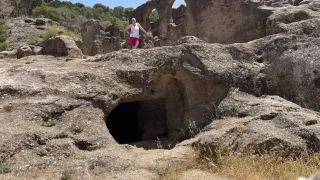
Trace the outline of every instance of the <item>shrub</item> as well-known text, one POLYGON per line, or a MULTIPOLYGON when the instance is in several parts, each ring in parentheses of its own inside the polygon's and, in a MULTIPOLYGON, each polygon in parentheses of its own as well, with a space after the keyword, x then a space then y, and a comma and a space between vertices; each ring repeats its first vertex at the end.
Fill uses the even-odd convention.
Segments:
POLYGON ((61 17, 60 13, 54 8, 43 5, 38 7, 37 7, 32 11, 32 15, 36 17, 45 17, 51 19, 55 21, 60 22, 62 18, 61 17))
POLYGON ((43 32, 43 36, 44 40, 46 40, 52 37, 54 37, 58 35, 58 31, 54 29, 50 28, 49 28, 45 29, 45 31, 43 32))
POLYGON ((8 48, 8 43, 6 42, 0 42, 0 51, 6 51, 8 48))
POLYGON ((73 38, 74 40, 78 40, 81 39, 81 34, 75 33, 68 31, 67 32, 63 32, 62 35, 69 36, 73 38))
POLYGON ((37 35, 30 35, 32 36, 28 36, 25 40, 26 43, 30 45, 34 45, 38 43, 39 43, 41 38, 37 35))
POLYGON ((11 172, 9 163, 7 161, 5 158, 0 156, 0 174, 10 173, 11 172))
POLYGON ((0 19, 0 51, 4 51, 7 50, 8 46, 7 41, 6 43, 6 39, 7 39, 9 35, 8 34, 8 29, 9 29, 7 25, 5 20, 4 19, 0 19))

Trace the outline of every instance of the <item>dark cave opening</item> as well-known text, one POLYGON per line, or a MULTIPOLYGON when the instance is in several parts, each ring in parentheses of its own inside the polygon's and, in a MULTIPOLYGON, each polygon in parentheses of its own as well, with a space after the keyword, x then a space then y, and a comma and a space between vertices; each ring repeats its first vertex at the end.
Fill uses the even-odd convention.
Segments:
POLYGON ((106 124, 111 134, 116 141, 120 144, 128 144, 141 141, 155 140, 159 137, 167 136, 168 131, 167 124, 165 105, 165 99, 155 99, 157 100, 142 101, 128 102, 124 102, 118 105, 109 115, 106 120, 106 124))

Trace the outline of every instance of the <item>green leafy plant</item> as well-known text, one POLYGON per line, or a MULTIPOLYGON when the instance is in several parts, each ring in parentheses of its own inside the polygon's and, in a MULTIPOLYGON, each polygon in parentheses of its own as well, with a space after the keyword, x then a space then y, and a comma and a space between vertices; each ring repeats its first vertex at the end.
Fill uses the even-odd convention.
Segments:
POLYGON ((28 36, 25 40, 26 43, 30 45, 34 45, 40 42, 41 38, 37 35, 30 35, 32 36, 28 36))
POLYGON ((57 10, 54 8, 43 5, 37 7, 32 11, 32 15, 36 17, 43 17, 51 19, 55 21, 60 22, 62 19, 61 15, 58 10, 57 10))
POLYGON ((62 35, 69 36, 73 38, 74 40, 78 40, 81 39, 81 34, 77 33, 74 33, 70 31, 65 31, 67 32, 63 32, 62 35))
POLYGON ((56 29, 50 28, 48 28, 44 30, 43 35, 44 40, 46 40, 52 37, 54 37, 58 35, 58 31, 56 29))
POLYGON ((8 28, 7 23, 5 19, 0 19, 0 51, 3 51, 7 50, 8 46, 8 45, 6 41, 6 40, 8 37, 9 36, 8 32, 9 26, 8 28))

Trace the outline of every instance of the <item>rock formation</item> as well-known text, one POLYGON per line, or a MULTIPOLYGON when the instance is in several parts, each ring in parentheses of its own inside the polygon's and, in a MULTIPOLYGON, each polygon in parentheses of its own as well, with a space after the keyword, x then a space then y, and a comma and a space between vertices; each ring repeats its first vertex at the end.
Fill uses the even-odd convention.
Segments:
POLYGON ((258 153, 256 154, 270 153, 277 154, 282 157, 293 156, 300 156, 306 154, 312 154, 320 151, 320 136, 319 131, 320 117, 320 113, 303 109, 297 105, 276 96, 264 96, 259 98, 237 91, 231 91, 225 99, 220 104, 218 108, 218 115, 225 118, 215 121, 205 128, 205 132, 197 137, 198 139, 193 145, 200 146, 202 150, 210 147, 212 150, 217 149, 226 150, 230 152, 243 154, 250 153, 258 153))
POLYGON ((71 58, 82 58, 83 56, 81 51, 76 44, 73 38, 68 36, 57 36, 46 40, 43 44, 43 48, 41 49, 41 53, 45 55, 62 56, 67 56, 71 58))
MULTIPOLYGON (((72 61, 62 61, 60 57, 41 55, 24 57, 18 60, 7 58, 1 59, 0 84, 0 153, 1 166, 5 165, 12 170, 5 174, 0 174, 0 179, 58 179, 63 171, 84 179, 153 179, 155 174, 152 169, 159 166, 166 166, 168 161, 182 161, 194 147, 224 149, 236 154, 254 153, 261 154, 270 152, 283 157, 299 157, 305 153, 311 154, 320 152, 320 103, 320 64, 319 9, 316 2, 264 1, 230 1, 188 0, 186 8, 180 7, 178 11, 171 8, 173 1, 150 1, 138 8, 133 15, 143 23, 149 21, 143 12, 139 15, 139 9, 147 9, 158 8, 159 13, 167 16, 160 17, 158 31, 161 45, 172 43, 173 45, 150 49, 124 50, 115 51, 120 43, 107 34, 118 34, 111 26, 107 32, 95 21, 86 22, 82 30, 84 54, 95 56, 84 59, 74 57, 72 61), (227 15, 225 19, 228 24, 221 24, 220 32, 215 35, 204 33, 206 23, 210 29, 223 19, 227 15), (156 147, 172 149, 147 151, 136 147, 152 148, 158 139, 162 142, 169 142, 156 147), (169 40, 170 33, 182 27, 188 30, 169 40), (224 43, 235 42, 245 42, 232 44, 206 43, 213 41, 224 43), (189 33, 200 37, 188 36, 178 38, 189 33), (172 13, 174 20, 168 23, 172 13), (195 135, 191 140, 182 141, 195 135), (239 18, 233 23, 235 15, 239 18), (109 41, 115 42, 108 45, 109 41)), ((66 45, 63 36, 51 39, 46 52, 67 55, 72 48, 66 45)), ((77 57, 80 51, 75 48, 77 57)))
POLYGON ((0 0, 0 9, 1 9, 0 13, 0 17, 5 17, 10 15, 14 9, 13 2, 13 0, 0 0))
MULTIPOLYGON (((207 42, 214 43, 224 43, 222 44, 241 42, 246 42, 263 37, 270 34, 284 32, 280 27, 269 27, 277 24, 271 24, 275 20, 276 16, 281 16, 286 17, 289 24, 290 19, 303 20, 302 18, 310 19, 315 16, 319 17, 317 10, 313 11, 311 9, 317 9, 317 5, 309 5, 310 9, 303 9, 289 6, 294 2, 288 1, 229 1, 195 0, 186 0, 186 7, 183 5, 176 9, 171 8, 174 0, 153 0, 147 2, 136 9, 131 13, 131 17, 136 17, 139 22, 148 30, 152 31, 155 36, 159 36, 162 45, 169 45, 184 36, 195 36, 207 42), (153 9, 159 10, 160 18, 157 22, 150 24, 149 15, 153 9), (278 7, 288 6, 289 10, 279 8, 278 7), (272 11, 290 11, 288 12, 274 13, 272 11), (274 15, 268 19, 271 14, 274 15)), ((311 1, 311 4, 318 1, 311 1)), ((281 21, 280 17, 276 18, 281 21)))
MULTIPOLYGON (((91 20, 84 23, 82 28, 81 30, 82 40, 83 42, 81 47, 82 49, 83 54, 93 56, 93 55, 102 54, 118 50, 121 48, 121 37, 119 36, 108 36, 98 21, 91 20)), ((112 27, 112 32, 110 32, 116 35, 120 35, 120 33, 116 31, 112 27)))

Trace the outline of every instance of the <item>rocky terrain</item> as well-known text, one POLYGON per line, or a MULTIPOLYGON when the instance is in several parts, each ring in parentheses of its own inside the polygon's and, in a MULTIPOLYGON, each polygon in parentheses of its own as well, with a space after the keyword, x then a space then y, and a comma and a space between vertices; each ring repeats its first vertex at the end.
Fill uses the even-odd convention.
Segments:
MULTIPOLYGON (((131 12, 139 19, 150 15, 138 9, 151 9, 157 6, 161 15, 157 32, 161 47, 134 50, 122 49, 117 38, 123 35, 114 28, 110 28, 108 34, 94 21, 85 22, 82 31, 82 42, 75 42, 72 38, 65 36, 57 36, 44 41, 37 54, 33 49, 21 49, 19 58, 3 53, 0 59, 0 121, 0 179, 56 179, 67 176, 77 179, 153 179, 158 177, 155 169, 169 163, 184 161, 194 149, 220 149, 236 155, 272 153, 284 158, 289 157, 298 157, 320 153, 320 47, 320 10, 319 1, 230 1, 226 4, 216 5, 223 1, 199 0, 186 1, 185 15, 171 8, 173 1, 161 1, 153 0, 131 12), (167 23, 169 14, 179 16, 182 26, 167 23), (188 28, 182 33, 174 33, 169 26, 188 28), (224 15, 229 15, 222 24, 224 15)), ((186 179, 190 177, 208 179, 222 179, 214 174, 194 170, 182 173, 179 179, 186 179)))

